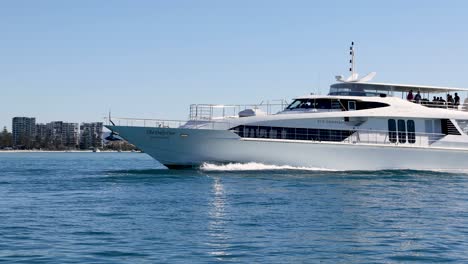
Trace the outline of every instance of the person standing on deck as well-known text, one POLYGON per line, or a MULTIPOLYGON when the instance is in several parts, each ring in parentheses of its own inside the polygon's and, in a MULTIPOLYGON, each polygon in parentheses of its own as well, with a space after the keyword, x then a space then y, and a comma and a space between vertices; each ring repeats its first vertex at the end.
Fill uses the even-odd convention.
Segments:
POLYGON ((413 91, 411 90, 410 90, 407 96, 407 100, 409 101, 413 101, 414 97, 413 95, 413 91))
POLYGON ((453 94, 455 95, 454 99, 454 103, 457 107, 460 103, 460 98, 457 93, 453 94))
POLYGON ((421 100, 422 99, 419 91, 418 91, 414 98, 414 101, 417 103, 419 103, 421 100))

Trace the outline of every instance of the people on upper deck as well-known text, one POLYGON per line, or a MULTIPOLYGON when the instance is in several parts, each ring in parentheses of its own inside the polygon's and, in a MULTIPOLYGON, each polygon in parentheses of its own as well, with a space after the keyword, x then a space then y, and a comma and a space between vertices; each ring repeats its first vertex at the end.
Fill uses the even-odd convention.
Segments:
POLYGON ((414 91, 410 90, 407 96, 407 100, 409 101, 413 101, 414 97, 413 92, 414 91))
POLYGON ((418 91, 416 95, 414 96, 414 100, 417 104, 418 103, 420 102, 422 98, 420 92, 418 91))
POLYGON ((454 100, 451 94, 447 94, 447 103, 450 104, 454 104, 454 100))
POLYGON ((444 104, 445 100, 442 99, 442 97, 435 97, 435 95, 432 102, 435 104, 444 104))
POLYGON ((455 95, 454 99, 454 103, 457 107, 460 103, 460 98, 457 93, 453 94, 455 95))

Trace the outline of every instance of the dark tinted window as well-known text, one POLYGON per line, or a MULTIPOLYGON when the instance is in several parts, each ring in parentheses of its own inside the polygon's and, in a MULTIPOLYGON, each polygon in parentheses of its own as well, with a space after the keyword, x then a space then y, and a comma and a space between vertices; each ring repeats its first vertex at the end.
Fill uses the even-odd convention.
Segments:
POLYGON ((300 140, 323 141, 330 141, 339 142, 343 141, 356 131, 349 130, 333 130, 325 129, 303 128, 293 128, 277 127, 255 126, 239 126, 229 129, 241 137, 250 138, 266 138, 281 139, 300 140))
POLYGON ((302 101, 303 100, 296 100, 292 102, 286 109, 294 109, 301 105, 302 101))
POLYGON ((361 110, 378 108, 390 106, 384 103, 379 102, 355 101, 357 100, 339 99, 315 98, 317 99, 296 99, 285 109, 289 110, 300 109, 322 109, 347 110, 351 109, 348 109, 350 105, 355 106, 350 110, 361 110))
POLYGON ((398 139, 399 143, 406 143, 406 125, 405 120, 398 120, 398 139))
POLYGON ((416 142, 415 133, 415 122, 412 120, 408 120, 407 123, 407 128, 408 142, 412 144, 416 142))
POLYGON ((316 108, 312 105, 314 104, 314 100, 306 99, 298 99, 294 101, 285 109, 291 110, 296 109, 305 109, 316 108))
POLYGON ((299 140, 307 140, 307 136, 308 132, 306 128, 296 128, 296 139, 299 140))
POLYGON ((389 141, 393 143, 395 143, 397 142, 396 127, 396 121, 393 119, 389 119, 388 121, 388 125, 389 141))
POLYGON ((318 109, 332 109, 332 101, 328 99, 318 99, 314 101, 315 105, 315 108, 318 109))

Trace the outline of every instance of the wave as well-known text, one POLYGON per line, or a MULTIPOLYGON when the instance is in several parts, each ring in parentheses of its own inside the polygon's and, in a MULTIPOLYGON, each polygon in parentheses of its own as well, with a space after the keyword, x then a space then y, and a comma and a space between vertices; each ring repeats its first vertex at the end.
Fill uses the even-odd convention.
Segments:
POLYGON ((261 163, 251 162, 246 163, 236 163, 220 164, 204 163, 200 166, 200 170, 207 171, 261 171, 284 170, 291 170, 312 171, 337 171, 335 170, 327 169, 323 168, 305 167, 300 167, 285 165, 270 165, 261 163))

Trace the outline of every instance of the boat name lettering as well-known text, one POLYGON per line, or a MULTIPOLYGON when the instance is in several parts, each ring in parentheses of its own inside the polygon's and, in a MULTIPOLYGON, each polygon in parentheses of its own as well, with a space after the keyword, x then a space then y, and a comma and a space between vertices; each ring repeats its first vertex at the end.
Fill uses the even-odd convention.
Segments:
POLYGON ((327 124, 341 124, 345 122, 342 120, 317 120, 318 123, 327 124))
POLYGON ((175 135, 175 132, 162 130, 148 130, 147 129, 146 134, 152 135, 156 135, 165 136, 175 135))

